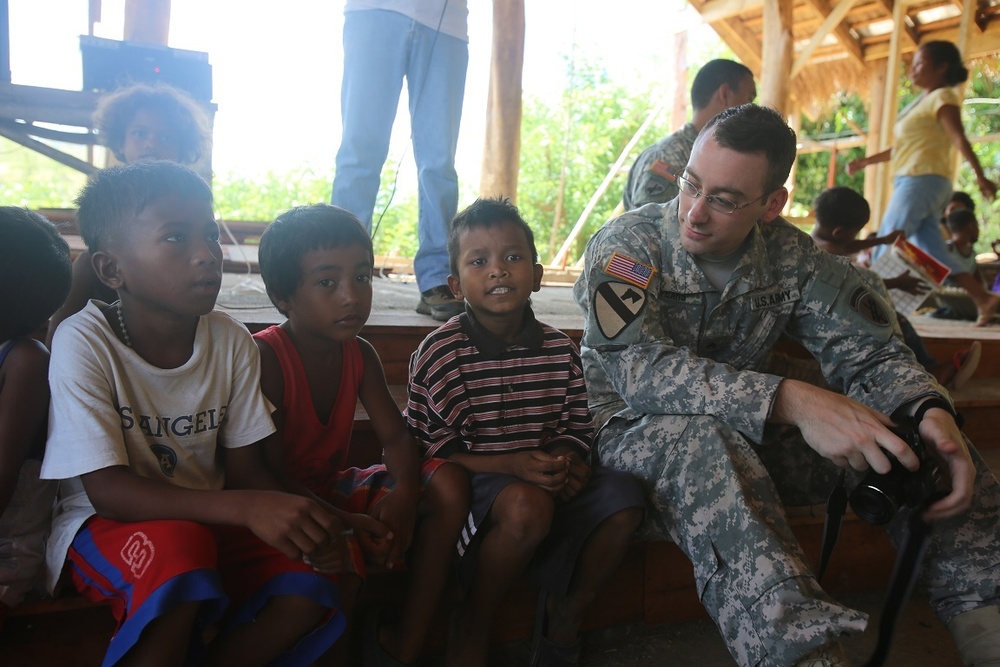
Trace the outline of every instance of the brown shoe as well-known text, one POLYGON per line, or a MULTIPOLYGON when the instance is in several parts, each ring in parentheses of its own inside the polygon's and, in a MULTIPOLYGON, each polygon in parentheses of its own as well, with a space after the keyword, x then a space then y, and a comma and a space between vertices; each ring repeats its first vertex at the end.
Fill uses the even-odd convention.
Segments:
POLYGON ((441 285, 422 292, 420 300, 416 308, 416 312, 429 316, 438 321, 446 321, 464 311, 464 302, 456 298, 447 285, 441 285))

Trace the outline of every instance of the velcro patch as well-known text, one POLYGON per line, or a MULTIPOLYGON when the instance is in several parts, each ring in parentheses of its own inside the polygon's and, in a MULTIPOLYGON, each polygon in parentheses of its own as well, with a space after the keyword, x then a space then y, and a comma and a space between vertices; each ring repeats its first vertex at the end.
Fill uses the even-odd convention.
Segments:
POLYGON ((637 286, 644 290, 649 286, 656 269, 624 255, 614 252, 611 257, 604 271, 607 274, 637 286))
POLYGON ((599 329, 604 337, 612 340, 639 316, 646 302, 646 296, 645 292, 628 283, 612 282, 606 282, 599 284, 593 298, 593 307, 599 329))
POLYGON ((663 160, 658 159, 650 166, 649 171, 657 174, 667 179, 672 183, 676 183, 677 172, 673 167, 663 160))
POLYGON ((866 320, 880 327, 885 327, 890 325, 890 320, 885 308, 885 306, 881 299, 873 294, 865 287, 859 286, 852 293, 850 299, 851 308, 859 314, 866 320))
POLYGON ((800 297, 800 292, 796 289, 784 289, 750 297, 751 305, 751 310, 759 310, 777 307, 793 302, 798 301, 800 297))

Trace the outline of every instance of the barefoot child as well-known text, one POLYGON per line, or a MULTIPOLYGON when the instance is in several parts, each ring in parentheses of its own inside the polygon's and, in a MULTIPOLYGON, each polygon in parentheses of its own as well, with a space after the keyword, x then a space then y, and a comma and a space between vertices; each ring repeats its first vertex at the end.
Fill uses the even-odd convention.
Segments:
POLYGON ((103 664, 174 665, 192 663, 263 665, 280 658, 287 665, 308 665, 332 645, 345 627, 334 585, 302 559, 341 531, 340 522, 314 501, 284 492, 265 466, 263 440, 275 432, 266 401, 259 389, 259 355, 246 328, 213 308, 221 283, 221 254, 209 187, 197 174, 175 163, 137 162, 97 173, 78 198, 80 227, 100 281, 119 295, 115 304, 93 301, 58 328, 50 367, 51 415, 42 477, 62 480, 47 556, 49 587, 54 588, 63 572, 88 599, 110 601, 119 624, 103 664), (205 630, 225 613, 203 656, 205 630))
MULTIPOLYGON (((420 453, 390 393, 377 352, 358 334, 370 315, 372 299, 373 248, 367 232, 353 214, 325 203, 295 208, 279 216, 262 234, 259 250, 260 271, 271 300, 288 320, 254 335, 262 357, 262 390, 276 409, 274 419, 281 436, 268 451, 269 465, 291 490, 324 503, 347 525, 353 527, 369 560, 392 567, 411 545, 411 582, 397 622, 380 630, 376 621, 365 638, 366 664, 410 664, 417 660, 451 567, 453 551, 468 511, 468 478, 462 467, 434 458, 421 462, 420 453), (362 469, 346 467, 356 405, 360 399, 383 446, 385 464, 362 469), (368 535, 374 526, 377 541, 368 535)), ((355 558, 354 570, 363 575, 362 561, 355 558)))
POLYGON ((429 456, 442 456, 466 467, 472 475, 472 506, 468 525, 462 534, 460 574, 469 591, 451 629, 446 664, 457 667, 485 665, 494 614, 512 584, 524 573, 540 587, 532 665, 575 665, 579 655, 578 630, 588 605, 618 567, 643 516, 644 499, 638 483, 631 475, 591 465, 591 447, 594 435, 578 350, 565 334, 535 320, 529 301, 532 293, 539 290, 542 273, 531 230, 508 199, 479 200, 455 218, 448 243, 451 266, 450 287, 467 309, 428 336, 412 356, 407 417, 429 456))
POLYGON ((51 508, 55 493, 55 482, 38 479, 45 442, 49 397, 47 373, 49 354, 45 347, 30 336, 44 330, 48 318, 65 297, 70 285, 70 256, 67 244, 48 220, 26 209, 4 206, 0 210, 0 313, 0 626, 7 611, 19 603, 26 594, 36 587, 44 559, 44 546, 51 522, 51 508))

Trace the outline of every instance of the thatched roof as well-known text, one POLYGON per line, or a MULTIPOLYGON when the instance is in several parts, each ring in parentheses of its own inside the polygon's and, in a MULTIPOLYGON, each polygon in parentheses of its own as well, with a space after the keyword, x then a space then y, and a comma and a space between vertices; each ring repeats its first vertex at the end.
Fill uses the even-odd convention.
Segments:
POLYGON ((973 13, 962 53, 966 59, 986 57, 995 58, 1000 51, 1000 0, 927 0, 907 3, 901 0, 690 0, 692 5, 714 29, 744 63, 761 77, 764 21, 764 1, 780 3, 792 1, 793 79, 790 92, 804 110, 812 109, 840 91, 854 91, 867 96, 871 66, 890 54, 895 14, 903 19, 900 34, 900 51, 906 59, 920 43, 935 39, 946 39, 963 46, 960 33, 963 12, 973 13))

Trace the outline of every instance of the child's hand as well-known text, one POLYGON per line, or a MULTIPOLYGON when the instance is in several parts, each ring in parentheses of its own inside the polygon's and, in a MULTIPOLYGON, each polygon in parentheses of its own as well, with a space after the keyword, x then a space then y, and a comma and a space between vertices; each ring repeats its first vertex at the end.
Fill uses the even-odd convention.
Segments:
POLYGON ((554 496, 558 496, 566 486, 569 474, 569 461, 566 456, 551 454, 538 449, 515 453, 511 455, 511 473, 525 481, 539 486, 554 496))
POLYGON ((926 282, 917 277, 912 275, 908 269, 898 276, 885 280, 886 287, 890 289, 898 289, 913 295, 920 295, 926 293, 930 289, 926 282))
POLYGON ((353 530, 356 539, 367 562, 386 566, 393 539, 393 533, 389 526, 366 514, 346 512, 339 516, 343 524, 353 530))
POLYGON ((900 238, 905 238, 905 234, 904 230, 895 230, 882 237, 881 238, 883 245, 890 245, 900 238))
POLYGON ((567 482, 566 486, 559 497, 563 500, 569 500, 577 495, 586 485, 589 481, 592 475, 592 469, 578 452, 574 451, 570 451, 565 455, 569 461, 569 466, 567 482))
POLYGON ((372 517, 389 527, 393 535, 386 564, 388 568, 402 560, 411 543, 415 526, 420 493, 419 487, 402 486, 397 484, 372 511, 372 517))
POLYGON ((242 523, 264 542, 277 549, 293 560, 297 560, 316 551, 319 547, 328 545, 334 535, 338 534, 342 528, 340 521, 311 499, 296 495, 273 491, 241 491, 240 506, 244 518, 242 523))
POLYGON ((311 554, 303 557, 303 561, 312 567, 317 572, 324 574, 333 574, 345 571, 350 560, 347 544, 343 533, 338 533, 326 544, 318 546, 311 554))

